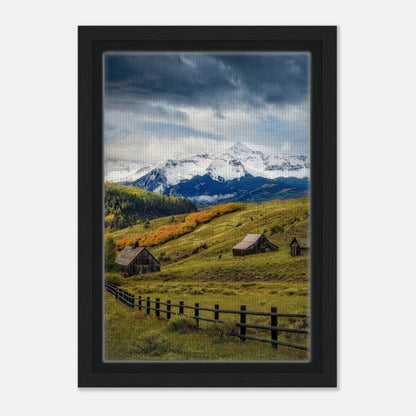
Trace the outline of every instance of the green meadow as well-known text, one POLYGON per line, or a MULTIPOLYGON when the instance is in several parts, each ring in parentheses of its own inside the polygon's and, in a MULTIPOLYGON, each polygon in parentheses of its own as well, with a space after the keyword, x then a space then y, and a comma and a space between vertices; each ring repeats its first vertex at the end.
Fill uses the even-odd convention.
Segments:
MULTIPOLYGON (((242 304, 249 310, 269 312, 271 307, 276 307, 279 313, 309 313, 309 256, 291 257, 289 245, 294 236, 305 237, 309 234, 309 198, 298 199, 244 204, 241 210, 216 217, 209 222, 198 226, 189 233, 160 245, 147 248, 161 262, 161 271, 124 278, 109 274, 106 279, 115 283, 134 295, 176 303, 183 300, 186 306, 198 303, 202 307, 212 308, 217 304, 222 309, 239 309, 242 304), (242 240, 249 233, 263 233, 271 242, 279 247, 279 251, 242 257, 232 257, 232 247, 242 240)), ((235 335, 235 323, 238 319, 237 315, 219 315, 227 324, 200 323, 200 329, 196 329, 192 320, 181 318, 174 318, 171 323, 148 316, 137 310, 125 307, 106 293, 105 322, 105 360, 308 360, 308 352, 280 346, 275 350, 269 344, 251 341, 241 342, 235 335)), ((187 213, 153 220, 148 224, 138 224, 112 233, 115 239, 130 238, 175 222, 183 222, 187 213)), ((308 345, 308 340, 305 334, 279 333, 279 340, 308 345)), ((307 320, 279 317, 279 326, 307 328, 307 320)), ((269 325, 268 318, 248 315, 247 322, 269 325)), ((257 330, 247 330, 248 334, 269 337, 269 333, 257 330)), ((213 318, 213 312, 201 311, 200 316, 213 318)))

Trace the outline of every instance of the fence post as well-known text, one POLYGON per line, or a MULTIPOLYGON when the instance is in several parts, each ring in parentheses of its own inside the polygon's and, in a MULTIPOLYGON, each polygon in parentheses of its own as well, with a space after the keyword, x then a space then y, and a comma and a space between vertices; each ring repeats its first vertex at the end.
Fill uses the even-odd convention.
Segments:
POLYGON ((184 306, 184 301, 180 301, 179 304, 180 304, 179 309, 179 314, 183 314, 184 313, 184 309, 183 304, 184 306))
POLYGON ((214 314, 214 318, 215 320, 219 320, 219 305, 215 305, 214 307, 215 311, 214 314))
MULTIPOLYGON (((278 339, 278 331, 274 329, 272 329, 271 332, 271 339, 275 341, 279 340, 278 339)), ((271 326, 273 327, 277 327, 277 316, 271 315, 271 326)), ((271 313, 273 314, 277 313, 277 308, 275 307, 271 307, 271 313)), ((275 349, 277 349, 278 345, 273 343, 272 342, 272 347, 275 349)))
POLYGON ((199 327, 199 303, 195 303, 195 309, 196 307, 195 311, 196 323, 197 327, 199 327))
POLYGON ((134 308, 135 304, 135 296, 133 293, 131 296, 131 307, 134 308))
POLYGON ((156 304, 155 302, 156 308, 156 317, 159 318, 160 316, 160 298, 156 298, 156 304))
POLYGON ((146 314, 149 315, 150 315, 150 297, 147 297, 146 306, 146 314))
POLYGON ((119 289, 117 286, 116 291, 116 296, 115 296, 118 301, 119 299, 119 289))
MULTIPOLYGON (((246 305, 241 305, 240 308, 241 311, 240 316, 240 323, 243 324, 240 328, 240 334, 241 336, 245 336, 246 334, 246 327, 243 325, 246 324, 246 314, 244 313, 246 310, 246 305)), ((241 341, 244 342, 245 340, 245 338, 241 338, 241 341)))
POLYGON ((170 310, 171 312, 171 301, 169 300, 167 300, 167 320, 170 320, 171 315, 170 310))
POLYGON ((138 296, 138 308, 140 312, 142 309, 142 297, 140 296, 138 296))

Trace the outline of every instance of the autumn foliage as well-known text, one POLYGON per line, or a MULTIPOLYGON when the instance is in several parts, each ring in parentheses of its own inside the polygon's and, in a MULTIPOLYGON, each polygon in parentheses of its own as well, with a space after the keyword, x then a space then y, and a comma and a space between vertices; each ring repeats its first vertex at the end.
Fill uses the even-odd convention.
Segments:
POLYGON ((219 216, 239 210, 243 207, 243 204, 233 203, 226 203, 228 204, 218 205, 209 209, 193 213, 187 216, 184 222, 177 224, 172 224, 161 226, 157 230, 147 232, 140 236, 136 236, 129 238, 127 237, 117 241, 116 250, 120 251, 127 246, 136 241, 138 241, 140 246, 156 246, 189 233, 199 225, 210 221, 214 218, 219 216))

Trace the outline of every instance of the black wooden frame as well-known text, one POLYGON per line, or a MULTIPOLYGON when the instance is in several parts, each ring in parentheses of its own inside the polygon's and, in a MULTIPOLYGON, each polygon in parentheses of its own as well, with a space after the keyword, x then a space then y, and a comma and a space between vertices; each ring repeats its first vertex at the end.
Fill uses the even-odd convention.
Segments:
POLYGON ((78 222, 79 243, 78 252, 78 327, 78 382, 80 387, 315 387, 335 387, 337 382, 336 329, 337 316, 336 301, 336 229, 337 223, 336 200, 336 26, 276 27, 149 27, 108 27, 79 27, 79 73, 79 164, 78 195, 79 199, 78 222), (104 362, 102 358, 103 344, 103 181, 102 102, 102 53, 107 50, 178 51, 309 51, 312 57, 311 188, 311 274, 312 358, 310 362, 131 362, 104 362))

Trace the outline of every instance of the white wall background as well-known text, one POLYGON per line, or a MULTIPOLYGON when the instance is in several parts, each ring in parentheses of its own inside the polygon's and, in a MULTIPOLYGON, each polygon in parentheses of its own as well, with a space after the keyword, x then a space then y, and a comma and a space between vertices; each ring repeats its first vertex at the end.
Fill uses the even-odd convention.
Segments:
POLYGON ((414 407, 415 289, 415 118, 416 72, 414 14, 411 1, 249 1, 108 1, 79 1, 63 2, 39 0, 3 3, 1 14, 0 96, 1 114, 0 134, 1 222, 1 361, 2 398, 0 405, 8 415, 34 414, 45 415, 118 415, 121 403, 130 414, 214 415, 233 414, 329 415, 370 414, 409 414, 414 407), (335 390, 134 390, 77 390, 76 266, 77 143, 77 25, 127 25, 200 25, 204 24, 339 25, 339 253, 339 388, 335 390), (8 297, 8 290, 14 290, 14 301, 8 297), (59 267, 60 273, 50 271, 59 267), (41 296, 55 294, 47 299, 41 296))

